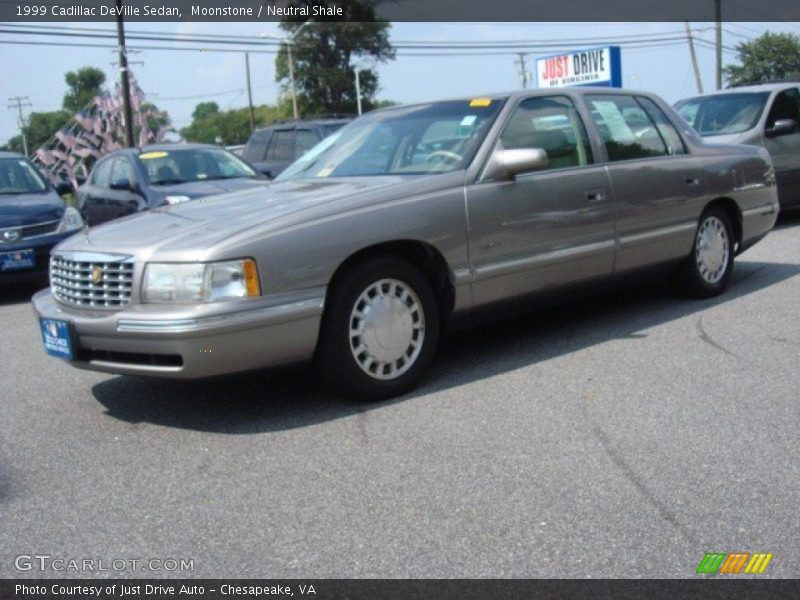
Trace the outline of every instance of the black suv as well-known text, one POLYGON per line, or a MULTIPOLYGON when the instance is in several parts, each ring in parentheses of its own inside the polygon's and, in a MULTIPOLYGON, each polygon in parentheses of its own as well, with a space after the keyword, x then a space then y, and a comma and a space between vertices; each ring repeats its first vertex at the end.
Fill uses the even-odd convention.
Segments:
POLYGON ((351 121, 353 117, 333 117, 305 120, 279 121, 254 131, 251 135, 241 156, 267 177, 274 178, 298 158, 320 141, 351 121))

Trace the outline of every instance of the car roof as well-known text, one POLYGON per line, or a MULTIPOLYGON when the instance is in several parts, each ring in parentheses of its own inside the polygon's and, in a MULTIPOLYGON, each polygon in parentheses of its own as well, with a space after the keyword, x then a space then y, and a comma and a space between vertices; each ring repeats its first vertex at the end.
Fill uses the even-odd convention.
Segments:
POLYGON ((160 151, 166 152, 184 150, 209 149, 225 149, 220 146, 215 144, 193 143, 162 143, 160 144, 152 144, 141 147, 127 148, 118 149, 104 155, 100 158, 123 155, 131 155, 135 156, 142 153, 160 151))
POLYGON ((781 81, 779 82, 768 82, 755 84, 734 86, 719 90, 693 96, 693 98, 697 98, 709 96, 724 95, 742 93, 750 93, 782 91, 791 88, 796 88, 800 85, 800 81, 781 81))
POLYGON ((508 101, 514 101, 524 98, 540 96, 567 95, 578 96, 598 94, 629 95, 643 96, 650 98, 660 98, 655 94, 646 91, 623 88, 616 88, 597 86, 576 86, 572 87, 539 88, 518 90, 502 93, 475 94, 468 96, 461 96, 408 104, 390 106, 372 111, 376 113, 417 106, 422 106, 444 102, 467 102, 472 100, 481 99, 508 101))
POLYGON ((286 127, 294 125, 323 125, 343 123, 349 122, 356 118, 355 116, 344 116, 337 116, 302 119, 294 119, 278 120, 261 127, 256 128, 253 132, 262 132, 270 130, 277 127, 286 127))

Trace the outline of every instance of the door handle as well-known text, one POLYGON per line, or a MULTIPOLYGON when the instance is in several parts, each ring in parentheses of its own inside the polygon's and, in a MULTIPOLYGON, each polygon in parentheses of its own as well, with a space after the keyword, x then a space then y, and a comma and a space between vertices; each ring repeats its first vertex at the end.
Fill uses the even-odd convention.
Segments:
POLYGON ((684 181, 687 185, 692 186, 696 186, 700 184, 700 180, 698 178, 692 177, 686 177, 684 181))
POLYGON ((589 202, 600 202, 606 200, 605 192, 602 190, 591 190, 586 192, 586 197, 589 202))

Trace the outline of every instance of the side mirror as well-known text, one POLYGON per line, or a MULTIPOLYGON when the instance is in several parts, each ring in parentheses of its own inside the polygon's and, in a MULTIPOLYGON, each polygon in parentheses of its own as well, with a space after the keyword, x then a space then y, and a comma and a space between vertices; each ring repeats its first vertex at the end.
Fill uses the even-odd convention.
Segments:
POLYGON ((793 119, 777 119, 772 127, 768 128, 765 133, 770 137, 774 137, 794 133, 798 127, 798 123, 793 119))
POLYGON ((66 181, 61 181, 54 185, 54 188, 57 194, 61 196, 72 193, 74 189, 71 183, 66 181))
POLYGON ((548 159, 546 151, 539 148, 504 149, 499 144, 493 154, 482 177, 483 180, 509 180, 522 173, 529 172, 545 168, 548 164, 548 159))
POLYGON ((545 168, 548 164, 548 157, 546 151, 540 148, 527 148, 521 149, 498 150, 499 156, 499 163, 507 173, 513 176, 518 174, 537 170, 545 168))
POLYGON ((131 190, 132 188, 130 181, 126 178, 121 178, 123 179, 118 179, 111 182, 110 188, 114 190, 131 190))

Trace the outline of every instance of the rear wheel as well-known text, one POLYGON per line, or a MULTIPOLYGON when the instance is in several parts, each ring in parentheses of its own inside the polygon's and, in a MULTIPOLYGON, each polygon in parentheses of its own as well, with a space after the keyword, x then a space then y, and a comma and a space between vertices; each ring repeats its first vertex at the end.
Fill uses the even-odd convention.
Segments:
POLYGON ((734 244, 733 229, 729 213, 720 207, 713 207, 704 212, 700 219, 691 253, 675 273, 674 282, 679 290, 693 297, 702 298, 712 297, 722 292, 727 285, 732 274, 734 262, 734 244))
POLYGON ((365 260, 352 268, 331 289, 322 328, 316 360, 321 377, 325 383, 345 394, 364 399, 379 399, 401 394, 416 385, 433 359, 439 336, 439 312, 435 296, 429 282, 422 272, 406 260, 397 257, 387 256, 365 260))

